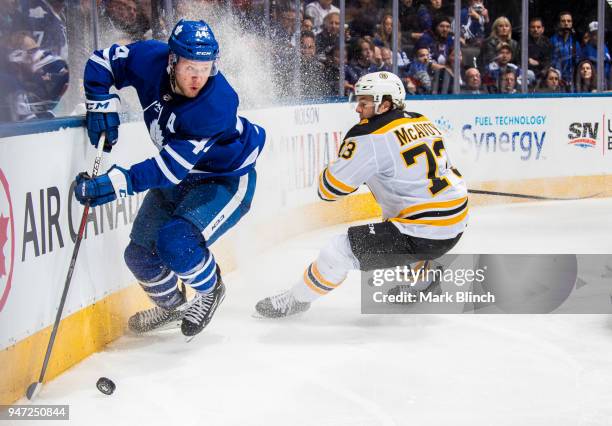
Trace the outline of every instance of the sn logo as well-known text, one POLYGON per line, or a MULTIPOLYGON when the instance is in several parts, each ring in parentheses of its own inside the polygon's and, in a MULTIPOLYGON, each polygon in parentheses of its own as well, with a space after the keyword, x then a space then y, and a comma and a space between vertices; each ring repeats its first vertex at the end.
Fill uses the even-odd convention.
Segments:
POLYGON ((586 122, 576 122, 570 124, 568 138, 573 139, 582 137, 585 138, 596 139, 598 135, 599 126, 598 122, 594 123, 586 122))

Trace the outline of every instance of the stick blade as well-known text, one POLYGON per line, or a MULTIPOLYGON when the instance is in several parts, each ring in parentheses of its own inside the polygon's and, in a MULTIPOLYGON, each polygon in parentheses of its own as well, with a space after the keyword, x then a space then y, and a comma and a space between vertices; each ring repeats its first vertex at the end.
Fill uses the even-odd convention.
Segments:
POLYGON ((32 382, 28 387, 26 391, 26 395, 28 399, 28 400, 32 400, 36 397, 40 390, 42 386, 42 382, 32 382))

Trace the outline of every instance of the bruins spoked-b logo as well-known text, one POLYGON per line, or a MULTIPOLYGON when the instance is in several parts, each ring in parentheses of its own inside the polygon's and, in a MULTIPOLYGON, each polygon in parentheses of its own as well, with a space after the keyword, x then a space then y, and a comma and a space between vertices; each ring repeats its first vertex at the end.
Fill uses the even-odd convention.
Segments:
POLYGON ((9 184, 4 174, 2 169, 0 169, 0 312, 4 307, 10 291, 13 271, 15 248, 14 219, 12 204, 10 193, 9 184))

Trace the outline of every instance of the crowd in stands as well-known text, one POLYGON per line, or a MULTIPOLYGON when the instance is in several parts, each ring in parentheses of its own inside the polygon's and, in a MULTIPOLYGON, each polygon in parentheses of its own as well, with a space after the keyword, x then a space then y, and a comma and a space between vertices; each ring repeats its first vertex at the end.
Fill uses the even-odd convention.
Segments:
MULTIPOLYGON (((596 8, 591 8, 589 16, 579 16, 579 27, 571 12, 555 10, 554 23, 549 14, 545 19, 532 14, 528 29, 528 73, 522 73, 520 36, 515 29, 521 26, 516 11, 508 10, 502 15, 499 0, 463 0, 459 23, 453 20, 453 0, 400 0, 396 59, 399 73, 409 95, 453 94, 455 78, 459 81, 460 93, 476 95, 496 93, 510 94, 519 92, 524 78, 530 92, 555 93, 584 93, 597 91, 597 31, 596 8), (460 75, 454 75, 454 37, 459 37, 460 75)), ((174 0, 176 17, 198 4, 212 2, 229 5, 244 25, 269 40, 271 45, 270 62, 278 82, 292 88, 287 95, 308 98, 338 95, 339 87, 348 96, 361 75, 376 71, 391 71, 393 64, 393 23, 390 0, 346 0, 346 27, 341 28, 337 0, 301 0, 298 8, 296 0, 271 0, 270 23, 265 27, 260 2, 253 0, 174 0), (345 40, 346 54, 341 65, 340 36, 345 40)), ((93 47, 90 42, 75 48, 76 42, 93 38, 78 24, 67 25, 67 16, 80 14, 84 25, 89 23, 92 11, 91 0, 81 0, 71 3, 66 0, 0 0, 3 13, 0 17, 0 122, 53 117, 70 81, 69 63, 79 70, 71 74, 78 87, 81 70, 93 47), (70 55, 82 57, 77 61, 70 55)), ((115 42, 124 44, 154 37, 165 38, 163 17, 156 15, 154 5, 167 3, 160 0, 96 0, 101 48, 115 42)), ((606 45, 604 57, 605 91, 610 86, 612 62, 606 45)), ((556 2, 548 1, 550 10, 558 6, 556 2)))
MULTIPOLYGON (((534 16, 529 20, 528 35, 528 71, 523 77, 520 36, 512 30, 518 26, 505 16, 491 16, 485 0, 463 0, 460 22, 456 26, 452 15, 453 2, 448 0, 400 0, 397 62, 400 75, 408 94, 453 94, 454 79, 459 78, 461 94, 509 94, 521 92, 522 83, 525 78, 529 92, 556 93, 583 93, 596 91, 597 47, 597 33, 596 8, 591 11, 590 22, 583 28, 575 28, 572 12, 559 11, 555 21, 547 30, 544 19, 534 16), (455 35, 460 38, 460 76, 454 76, 454 49, 455 35)), ((329 0, 311 0, 301 11, 293 11, 292 18, 300 12, 302 27, 295 30, 294 39, 301 42, 301 60, 306 64, 300 69, 301 85, 305 88, 309 83, 318 87, 300 92, 305 96, 338 94, 338 79, 331 83, 327 80, 340 74, 338 61, 334 59, 341 33, 346 42, 347 52, 344 68, 344 90, 347 95, 359 77, 372 71, 392 70, 392 16, 389 9, 390 1, 381 6, 374 0, 347 0, 346 19, 347 27, 340 33, 338 8, 329 0), (305 54, 304 40, 315 39, 315 55, 305 54), (335 71, 321 75, 321 67, 311 65, 314 57, 324 66, 335 71)), ((606 45, 604 56, 604 90, 608 89, 610 81, 611 58, 606 45)), ((292 10, 294 2, 288 1, 278 16, 282 19, 272 25, 281 25, 284 10, 292 10)), ((292 38, 274 38, 275 43, 293 45, 292 38)))
POLYGON ((0 19, 0 91, 2 97, 0 101, 0 122, 28 120, 34 118, 53 118, 53 110, 68 87, 69 75, 67 60, 68 46, 62 15, 65 5, 60 1, 39 2, 30 5, 16 0, 0 0, 3 13, 0 19), (27 8, 27 13, 23 13, 22 5, 27 8))
MULTIPOLYGON (((58 112, 58 105, 66 93, 71 82, 79 83, 82 67, 93 49, 91 30, 89 26, 92 9, 90 0, 71 2, 64 0, 0 0, 0 90, 0 122, 10 122, 54 118, 58 112), (80 18, 79 22, 72 22, 72 29, 67 24, 67 16, 80 18), (69 64, 79 64, 77 72, 71 72, 69 64)), ((126 43, 151 37, 150 22, 151 0, 97 0, 97 8, 101 46, 115 42, 126 43)), ((77 97, 83 97, 75 83, 74 88, 77 97)), ((69 113, 73 109, 68 106, 61 111, 69 113)))

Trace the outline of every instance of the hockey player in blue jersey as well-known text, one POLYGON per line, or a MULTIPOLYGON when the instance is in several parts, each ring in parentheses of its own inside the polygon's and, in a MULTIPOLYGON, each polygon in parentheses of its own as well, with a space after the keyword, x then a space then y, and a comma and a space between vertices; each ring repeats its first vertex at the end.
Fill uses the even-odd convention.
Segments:
POLYGON ((180 20, 175 26, 167 44, 156 41, 143 41, 124 46, 116 45, 94 52, 86 66, 84 83, 87 100, 87 128, 91 143, 97 145, 102 132, 106 134, 106 150, 110 150, 118 138, 119 118, 117 112, 119 97, 108 92, 112 85, 119 89, 130 85, 135 88, 144 111, 144 120, 160 153, 127 169, 115 165, 105 174, 93 179, 82 173, 76 178, 75 195, 82 204, 89 200, 94 207, 142 191, 149 190, 136 218, 124 256, 126 263, 156 307, 135 314, 129 321, 130 330, 137 332, 146 332, 180 321, 183 335, 194 336, 208 324, 226 294, 219 269, 209 247, 249 210, 256 183, 255 162, 265 143, 264 129, 237 115, 238 96, 217 67, 219 48, 211 28, 205 22, 180 20), (189 303, 177 285, 178 278, 195 290, 195 297, 189 303))

